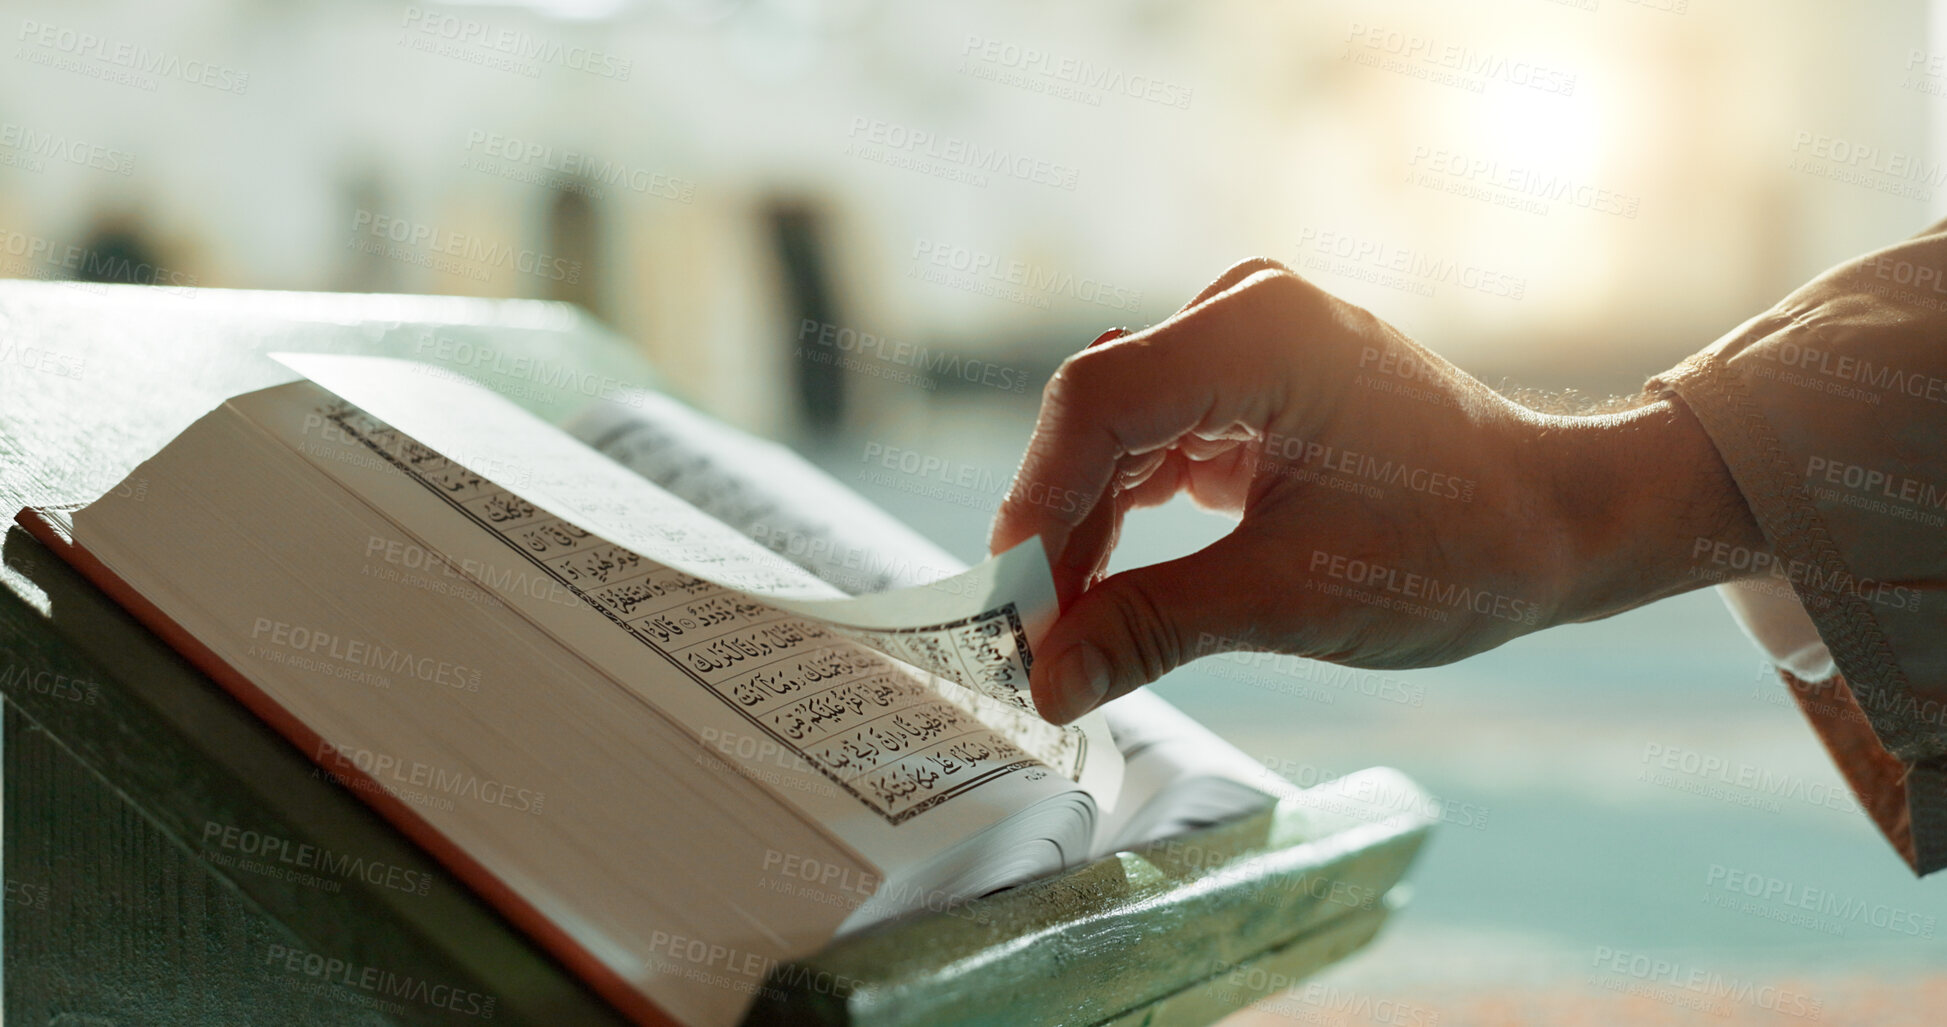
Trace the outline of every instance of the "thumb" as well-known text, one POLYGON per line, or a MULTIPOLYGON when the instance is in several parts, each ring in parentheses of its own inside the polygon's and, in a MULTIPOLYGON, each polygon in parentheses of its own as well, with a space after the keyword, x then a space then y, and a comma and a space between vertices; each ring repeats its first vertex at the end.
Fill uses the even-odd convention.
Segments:
POLYGON ((1174 668, 1201 656, 1240 647, 1251 632, 1248 596, 1263 588, 1264 554, 1234 532, 1198 553, 1173 561, 1125 571, 1109 577, 1077 597, 1041 642, 1030 675, 1035 705, 1045 720, 1066 724, 1106 702, 1152 682, 1174 668))

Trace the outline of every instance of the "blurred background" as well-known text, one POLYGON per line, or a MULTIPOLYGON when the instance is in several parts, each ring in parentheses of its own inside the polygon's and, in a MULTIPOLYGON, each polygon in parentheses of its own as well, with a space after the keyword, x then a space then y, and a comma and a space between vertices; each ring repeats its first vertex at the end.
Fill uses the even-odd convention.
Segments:
MULTIPOLYGON (((13 0, 0 80, 0 276, 182 287, 401 292, 575 302, 647 354, 670 390, 733 423, 788 442, 961 557, 976 560, 1053 366, 1106 327, 1153 323, 1246 255, 1281 258, 1496 385, 1625 394, 1831 264, 1921 229, 1947 208, 1941 137, 1947 54, 1933 3, 1802 0, 1238 0, 959 4, 870 0, 531 0, 525 3, 13 0)), ((1947 992, 1941 882, 1915 882, 1843 791, 1818 742, 1711 593, 1703 590, 1594 625, 1551 631, 1455 666, 1408 674, 1345 674, 1313 663, 1206 660, 1171 676, 1160 691, 1302 786, 1380 762, 1402 767, 1443 798, 1449 821, 1417 870, 1415 904, 1373 948, 1238 1023, 1933 1022, 1947 992), (1762 771, 1776 789, 1660 767, 1667 753, 1762 771), (1628 972, 1643 953, 1724 985, 1704 992, 1628 972)), ((1198 549, 1225 525, 1184 506, 1138 516, 1117 559, 1125 567, 1198 549)))

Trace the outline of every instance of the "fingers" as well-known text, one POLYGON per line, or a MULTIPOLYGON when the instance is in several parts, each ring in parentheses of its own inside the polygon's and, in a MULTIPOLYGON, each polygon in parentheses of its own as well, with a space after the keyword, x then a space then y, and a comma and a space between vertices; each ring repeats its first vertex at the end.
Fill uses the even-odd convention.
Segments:
POLYGON ((1278 261, 1263 257, 1255 257, 1241 261, 1227 269, 1214 281, 1179 309, 1178 313, 1183 313, 1233 288, 1255 274, 1268 271, 1290 273, 1289 267, 1278 261))
POLYGON ((1102 704, 1151 682, 1195 657, 1233 647, 1253 622, 1253 607, 1261 603, 1265 562, 1278 554, 1262 553, 1263 545, 1239 531, 1188 557, 1116 574, 1080 595, 1043 640, 1030 674, 1036 709, 1051 723, 1067 723, 1102 704))
POLYGON ((1123 517, 1129 510, 1162 505, 1186 487, 1188 460, 1174 448, 1156 451, 1160 459, 1133 458, 1150 468, 1139 479, 1120 470, 1112 496, 1097 504, 1093 512, 1070 535, 1058 559, 1051 565, 1058 598, 1063 609, 1103 572, 1118 541, 1123 517))
POLYGON ((990 543, 996 553, 1039 534, 1051 558, 1058 559, 1075 527, 1087 518, 1107 493, 1123 457, 1147 455, 1193 432, 1218 433, 1238 425, 1261 426, 1282 399, 1276 374, 1266 373, 1265 364, 1275 362, 1289 320, 1303 311, 1312 289, 1289 272, 1240 266, 1242 277, 1202 302, 1147 330, 1095 346, 1069 357, 1048 384, 1038 422, 1019 472, 997 516, 990 543))
MULTIPOLYGON (((1090 517, 1086 518, 1070 536, 1069 543, 1057 551, 1048 553, 1059 606, 1063 608, 1087 586, 1114 545, 1120 526, 1119 512, 1109 508, 1109 504, 1100 504, 1090 517)), ((1084 348, 1099 346, 1128 334, 1128 329, 1119 327, 1105 330, 1084 348)))
MULTIPOLYGON (((1176 312, 1180 315, 1236 287, 1253 275, 1266 272, 1290 274, 1289 268, 1273 259, 1260 257, 1244 260, 1230 267, 1176 312)), ((1037 529, 1023 532, 1011 529, 1003 532, 1003 523, 1009 520, 1004 506, 1002 513, 997 513, 995 525, 990 535, 990 552, 998 553, 1025 539, 1043 533, 1037 529)), ((1129 335, 1127 328, 1115 328, 1104 332, 1084 348, 1091 349, 1129 335)), ((1049 556, 1052 561, 1060 555, 1061 544, 1049 547, 1049 556)))
POLYGON ((1122 512, 1117 501, 1101 502, 1073 531, 1056 559, 1051 560, 1051 571, 1059 606, 1064 609, 1087 588, 1094 578, 1103 570, 1119 536, 1122 512))

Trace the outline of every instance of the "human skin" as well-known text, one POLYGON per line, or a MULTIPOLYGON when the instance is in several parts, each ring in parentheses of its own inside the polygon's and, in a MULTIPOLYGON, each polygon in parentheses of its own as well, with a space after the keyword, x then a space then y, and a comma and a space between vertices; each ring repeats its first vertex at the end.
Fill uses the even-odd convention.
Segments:
POLYGON ((1692 555, 1706 541, 1766 550, 1764 537, 1707 435, 1679 399, 1649 399, 1624 412, 1566 417, 1525 408, 1492 390, 1361 308, 1341 301, 1273 260, 1238 263, 1170 318, 1137 333, 1104 337, 1066 360, 1049 382, 1027 454, 995 521, 989 546, 997 552, 1038 535, 1050 556, 1064 612, 1042 643, 1031 676, 1035 705, 1047 720, 1062 724, 1197 657, 1232 649, 1275 651, 1365 668, 1423 667, 1452 662, 1552 625, 1600 618, 1723 579, 1700 574, 1692 555), (1188 557, 1101 577, 1127 511, 1164 502, 1179 492, 1238 521, 1229 534, 1188 557))

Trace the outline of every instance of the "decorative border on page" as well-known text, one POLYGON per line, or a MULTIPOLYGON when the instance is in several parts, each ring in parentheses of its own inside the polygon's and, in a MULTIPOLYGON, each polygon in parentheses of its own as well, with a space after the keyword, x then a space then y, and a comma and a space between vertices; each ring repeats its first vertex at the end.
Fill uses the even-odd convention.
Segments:
MULTIPOLYGON (((770 664, 748 668, 752 673, 712 684, 701 675, 712 661, 751 658, 843 633, 765 608, 766 617, 743 626, 746 633, 768 636, 758 642, 725 634, 673 651, 654 635, 653 620, 638 625, 603 594, 632 583, 693 605, 714 602, 725 606, 725 617, 750 614, 737 606, 757 606, 728 589, 657 564, 552 518, 523 520, 516 526, 528 532, 553 530, 572 545, 547 557, 557 562, 576 555, 607 563, 596 586, 588 589, 508 533, 510 529, 458 499, 463 481, 435 479, 434 472, 457 472, 474 482, 500 490, 487 504, 503 503, 502 522, 512 522, 525 501, 346 403, 321 412, 326 419, 495 538, 717 698, 751 725, 894 826, 1005 774, 1046 766, 964 711, 942 699, 849 724, 808 745, 780 723, 803 722, 819 713, 793 713, 821 705, 841 717, 846 707, 861 717, 869 705, 884 707, 925 687, 895 674, 875 672, 880 654, 847 653, 836 643, 779 657, 775 662, 798 661, 791 674, 764 671, 770 664), (831 765, 874 746, 902 743, 919 746, 893 760, 846 779, 831 765), (799 677, 835 682, 759 715, 751 710, 770 683, 779 687, 799 677), (898 804, 960 764, 1006 760, 983 773, 900 809, 898 804), (375 437, 385 433, 425 454, 416 462, 402 457, 375 437), (627 569, 628 576, 609 578, 606 571, 627 569), (374 429, 350 422, 354 416, 374 429)), ((1006 618, 1008 631, 1024 663, 1029 655, 1017 612, 1008 607, 964 623, 1006 618)), ((596 578, 592 565, 575 577, 596 578)))

